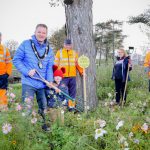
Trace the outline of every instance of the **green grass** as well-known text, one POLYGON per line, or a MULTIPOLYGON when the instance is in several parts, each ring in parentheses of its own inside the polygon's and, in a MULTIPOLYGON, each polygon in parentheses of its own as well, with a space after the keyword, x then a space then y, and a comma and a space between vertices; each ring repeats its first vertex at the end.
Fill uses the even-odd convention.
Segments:
MULTIPOLYGON (((110 106, 110 102, 114 101, 114 81, 111 80, 112 66, 110 65, 103 65, 97 69, 97 94, 99 103, 98 107, 94 110, 88 113, 87 115, 83 113, 79 115, 71 113, 65 113, 65 124, 61 125, 57 122, 51 125, 51 132, 46 133, 42 131, 41 126, 42 122, 41 118, 37 114, 38 121, 35 125, 31 124, 31 120, 33 116, 22 117, 21 113, 15 110, 16 104, 11 104, 9 112, 0 113, 0 128, 2 127, 4 122, 9 122, 13 126, 12 130, 9 134, 5 135, 3 134, 1 128, 0 130, 0 149, 3 150, 15 149, 16 150, 48 150, 52 149, 57 150, 103 150, 101 149, 110 150, 124 150, 125 148, 124 143, 120 144, 118 142, 121 137, 125 137, 128 144, 128 148, 131 150, 145 150, 149 149, 150 145, 150 130, 146 133, 141 130, 141 126, 145 123, 150 124, 150 94, 148 91, 148 81, 142 67, 134 67, 130 75, 132 80, 128 84, 128 93, 127 102, 124 108, 117 106, 110 106), (108 133, 102 137, 99 137, 96 141, 94 137, 96 129, 100 128, 98 124, 94 124, 95 121, 101 119, 106 120, 106 125, 104 128, 108 133), (116 127, 117 123, 122 120, 124 121, 124 124, 117 132, 116 127), (128 136, 130 132, 133 132, 133 137, 129 138, 128 136), (139 140, 139 144, 135 143, 136 140, 139 140), (109 92, 113 96, 107 96, 109 92), (12 144, 12 141, 16 141, 16 144, 12 144)), ((14 88, 10 91, 16 94, 16 102, 21 102, 21 84, 16 85, 10 85, 14 88)), ((37 110, 37 106, 33 109, 37 110)))

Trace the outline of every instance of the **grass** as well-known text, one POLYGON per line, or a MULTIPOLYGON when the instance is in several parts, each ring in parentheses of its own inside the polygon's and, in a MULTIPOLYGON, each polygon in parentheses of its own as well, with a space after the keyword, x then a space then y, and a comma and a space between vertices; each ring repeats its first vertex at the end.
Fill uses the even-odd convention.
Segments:
MULTIPOLYGON (((12 149, 19 150, 61 150, 103 150, 101 149, 110 150, 123 150, 128 147, 131 150, 145 150, 149 149, 150 145, 150 130, 146 131, 142 130, 141 128, 144 123, 150 124, 150 94, 148 91, 148 82, 147 78, 144 73, 142 67, 135 67, 131 73, 131 81, 128 85, 128 92, 127 103, 125 107, 123 108, 116 106, 111 106, 111 102, 113 102, 114 98, 114 81, 111 80, 112 66, 108 65, 109 66, 104 66, 98 67, 97 72, 97 94, 99 102, 98 106, 95 110, 88 112, 88 115, 83 113, 81 114, 65 113, 65 124, 61 125, 59 121, 57 121, 51 125, 51 132, 43 132, 41 128, 42 122, 40 116, 36 115, 38 119, 37 123, 33 124, 32 125, 31 120, 35 117, 32 115, 23 117, 21 112, 15 110, 16 104, 14 103, 10 105, 10 109, 8 112, 4 112, 0 114, 0 128, 3 126, 3 123, 7 122, 12 125, 12 131, 6 135, 0 130, 0 150, 7 150, 12 149), (97 123, 99 119, 106 121, 106 125, 103 129, 107 131, 107 134, 97 139, 94 138, 95 134, 95 130, 100 128, 99 124, 97 123), (116 126, 119 121, 124 121, 123 126, 118 130, 116 130, 116 126), (129 138, 129 133, 133 132, 133 136, 129 138)), ((16 94, 16 102, 20 102, 21 96, 21 84, 12 85, 10 86, 14 88, 10 91, 16 94)), ((37 109, 36 107, 33 109, 37 109)))

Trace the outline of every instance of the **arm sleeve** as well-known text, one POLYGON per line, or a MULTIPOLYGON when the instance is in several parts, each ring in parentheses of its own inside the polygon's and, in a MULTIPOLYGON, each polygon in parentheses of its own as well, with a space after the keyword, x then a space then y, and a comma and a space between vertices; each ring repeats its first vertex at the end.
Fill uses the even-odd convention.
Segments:
POLYGON ((47 68, 46 73, 46 80, 50 82, 53 82, 53 72, 54 58, 54 54, 51 48, 51 55, 47 65, 47 66, 46 70, 47 68))
POLYGON ((75 64, 76 62, 76 67, 80 74, 81 75, 83 75, 83 68, 80 67, 78 63, 78 54, 76 52, 76 55, 75 60, 76 58, 75 62, 76 60, 75 64))
POLYGON ((5 59, 6 65, 7 71, 6 71, 9 76, 12 72, 12 61, 10 53, 8 49, 6 51, 6 61, 5 59))
POLYGON ((24 50, 25 50, 24 43, 22 43, 19 47, 15 53, 13 60, 13 63, 14 65, 20 73, 26 76, 28 76, 28 73, 29 71, 24 64, 24 59, 25 55, 24 50))

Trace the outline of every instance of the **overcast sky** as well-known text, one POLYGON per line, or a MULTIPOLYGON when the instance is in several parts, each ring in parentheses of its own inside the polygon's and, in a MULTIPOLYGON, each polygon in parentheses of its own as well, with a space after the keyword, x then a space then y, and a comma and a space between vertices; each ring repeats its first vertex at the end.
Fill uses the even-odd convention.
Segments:
MULTIPOLYGON (((53 30, 61 28, 65 23, 65 19, 64 8, 60 6, 55 8, 50 7, 49 2, 49 0, 0 0, 0 30, 3 34, 3 42, 7 41, 5 40, 13 39, 20 42, 26 39, 30 38, 30 37, 34 32, 34 31, 36 24, 40 23, 44 23, 48 25, 49 29, 49 35, 53 30)), ((127 21, 129 16, 136 15, 137 15, 143 12, 150 4, 150 0, 93 0, 93 21, 94 23, 106 21, 110 19, 115 19, 125 21, 127 21)), ((125 34, 129 36, 128 37, 125 41, 125 46, 137 46, 142 45, 142 44, 147 42, 147 40, 146 36, 142 33, 141 32, 137 25, 131 25, 125 24, 123 29, 125 34)))

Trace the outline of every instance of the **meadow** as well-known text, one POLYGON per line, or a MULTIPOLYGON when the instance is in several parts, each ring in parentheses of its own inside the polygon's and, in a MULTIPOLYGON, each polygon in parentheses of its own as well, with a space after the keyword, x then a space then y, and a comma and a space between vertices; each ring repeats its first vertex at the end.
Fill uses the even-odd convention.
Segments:
POLYGON ((0 113, 0 150, 104 150, 148 150, 150 146, 150 94, 148 91, 148 80, 146 75, 145 75, 143 67, 137 66, 133 67, 133 70, 130 74, 131 80, 128 84, 128 91, 127 102, 123 108, 119 106, 114 105, 115 92, 114 91, 114 81, 111 80, 112 66, 110 65, 103 65, 97 68, 97 95, 99 103, 96 109, 89 111, 88 114, 82 113, 78 113, 76 114, 68 112, 64 112, 64 124, 61 124, 59 119, 55 123, 51 123, 47 115, 47 123, 51 124, 51 132, 46 132, 41 129, 42 122, 42 118, 37 114, 37 106, 35 101, 34 105, 35 104, 32 108, 29 100, 26 101, 26 105, 24 108, 24 104, 21 104, 21 84, 9 85, 9 110, 0 113))

